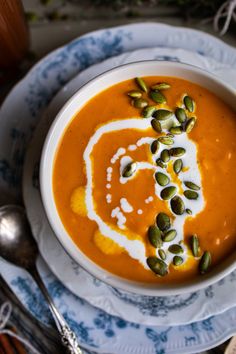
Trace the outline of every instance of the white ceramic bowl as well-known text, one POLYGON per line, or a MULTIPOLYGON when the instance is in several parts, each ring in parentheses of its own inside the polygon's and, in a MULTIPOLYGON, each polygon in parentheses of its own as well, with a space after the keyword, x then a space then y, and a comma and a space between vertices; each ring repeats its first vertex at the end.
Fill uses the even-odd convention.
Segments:
POLYGON ((182 78, 198 84, 208 89, 217 95, 220 95, 223 100, 236 111, 236 95, 234 90, 219 79, 211 74, 196 67, 184 64, 170 62, 148 61, 143 61, 124 65, 113 69, 95 78, 78 90, 64 106, 57 115, 48 133, 44 146, 41 159, 40 170, 40 185, 43 202, 47 216, 56 236, 65 250, 76 262, 93 275, 112 286, 131 292, 138 294, 153 295, 168 295, 179 294, 185 292, 191 292, 207 286, 219 280, 228 274, 236 268, 236 253, 233 254, 207 274, 202 277, 178 285, 174 284, 163 285, 157 284, 149 284, 131 281, 117 276, 100 267, 80 251, 68 234, 61 221, 54 201, 52 181, 53 168, 55 155, 61 138, 65 130, 70 123, 74 116, 86 103, 89 99, 105 89, 119 82, 139 76, 141 77, 150 76, 172 76, 182 78))

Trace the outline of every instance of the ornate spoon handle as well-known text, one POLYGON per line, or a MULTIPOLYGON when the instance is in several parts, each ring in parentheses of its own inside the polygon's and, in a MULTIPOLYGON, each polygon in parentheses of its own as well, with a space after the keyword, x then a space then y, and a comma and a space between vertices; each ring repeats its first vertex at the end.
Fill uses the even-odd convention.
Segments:
POLYGON ((64 325, 61 329, 61 340, 64 346, 66 347, 69 354, 82 354, 82 352, 77 341, 77 339, 74 332, 70 329, 68 325, 64 325))
POLYGON ((61 341, 67 350, 68 354, 83 354, 78 342, 75 334, 70 328, 56 307, 44 284, 38 271, 36 267, 36 265, 34 268, 30 269, 29 270, 30 273, 39 287, 45 297, 54 318, 56 325, 61 337, 61 341))

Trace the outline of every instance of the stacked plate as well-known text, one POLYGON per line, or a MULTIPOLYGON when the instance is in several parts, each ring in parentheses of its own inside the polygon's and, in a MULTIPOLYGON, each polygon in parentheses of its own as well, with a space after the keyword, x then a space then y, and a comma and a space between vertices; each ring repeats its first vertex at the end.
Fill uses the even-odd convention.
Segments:
MULTIPOLYGON (((70 259, 57 240, 48 224, 40 198, 38 179, 38 171, 41 149, 48 129, 55 115, 71 95, 92 78, 116 66, 131 62, 149 59, 185 62, 211 71, 234 86, 236 79, 236 50, 213 37, 197 31, 167 26, 162 24, 146 23, 101 30, 86 35, 53 52, 38 63, 12 91, 4 103, 0 112, 0 189, 17 202, 22 193, 22 179, 24 201, 33 232, 43 258, 39 259, 38 266, 44 280, 57 305, 77 335, 81 344, 90 351, 102 353, 122 354, 131 352, 135 354, 154 353, 171 354, 198 353, 225 340, 236 332, 236 271, 214 285, 195 293, 165 297, 151 297, 130 294, 111 287, 94 278, 70 259), (33 132, 33 138, 29 144, 33 132)), ((49 325, 51 321, 46 305, 42 302, 40 293, 29 276, 22 270, 0 260, 1 273, 15 293, 28 309, 40 320, 49 325)))

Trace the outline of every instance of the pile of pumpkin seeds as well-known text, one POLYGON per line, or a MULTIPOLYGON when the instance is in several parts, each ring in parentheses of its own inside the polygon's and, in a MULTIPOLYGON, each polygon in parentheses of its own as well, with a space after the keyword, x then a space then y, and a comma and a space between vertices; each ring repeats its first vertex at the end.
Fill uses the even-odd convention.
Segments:
MULTIPOLYGON (((172 157, 177 158, 173 163, 173 170, 177 175, 183 170, 183 162, 181 158, 187 151, 181 147, 171 147, 174 143, 174 136, 186 133, 190 133, 196 124, 196 116, 189 117, 195 110, 196 105, 193 99, 187 95, 183 96, 182 107, 177 107, 174 112, 169 110, 157 107, 158 105, 165 104, 167 100, 163 92, 172 86, 165 82, 161 82, 154 85, 149 88, 142 78, 138 77, 134 80, 138 88, 128 92, 128 95, 131 99, 131 104, 136 108, 141 110, 141 114, 143 118, 151 118, 150 123, 154 131, 158 133, 163 133, 161 122, 167 120, 174 114, 179 124, 170 127, 168 133, 160 136, 151 143, 150 150, 153 155, 157 154, 162 144, 166 146, 157 159, 156 163, 161 169, 166 169, 172 157), (151 105, 148 100, 151 100, 151 105)), ((168 274, 168 266, 165 262, 166 256, 165 250, 161 248, 164 242, 170 242, 174 240, 178 232, 171 227, 171 218, 166 214, 161 212, 157 215, 155 225, 150 226, 148 230, 148 240, 153 247, 158 248, 158 253, 159 257, 153 256, 147 258, 147 263, 150 269, 157 275, 162 276, 168 274)), ((183 199, 177 193, 177 187, 170 185, 170 178, 163 172, 159 171, 155 173, 155 181, 163 188, 160 194, 161 198, 170 202, 170 208, 173 214, 180 215, 186 213, 191 216, 192 212, 189 208, 186 208, 183 199)), ((199 243, 197 235, 193 235, 190 240, 190 248, 194 257, 200 259, 199 264, 199 270, 201 274, 205 273, 208 269, 211 263, 211 252, 205 251, 200 258, 199 243)), ((184 261, 181 255, 184 251, 181 245, 176 243, 169 246, 168 251, 174 255, 172 260, 173 266, 180 266, 184 261)), ((196 200, 199 196, 198 192, 201 188, 191 181, 184 181, 184 186, 188 189, 184 190, 184 197, 191 200, 196 200)), ((137 162, 131 162, 123 169, 122 177, 131 177, 136 171, 137 162)))

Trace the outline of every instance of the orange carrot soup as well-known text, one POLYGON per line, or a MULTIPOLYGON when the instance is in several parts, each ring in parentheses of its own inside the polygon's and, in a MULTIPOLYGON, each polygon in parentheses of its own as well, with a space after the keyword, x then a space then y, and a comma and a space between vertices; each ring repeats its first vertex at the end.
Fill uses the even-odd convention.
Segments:
POLYGON ((54 164, 53 183, 55 201, 58 212, 66 230, 80 250, 98 265, 112 273, 131 280, 150 283, 182 282, 201 275, 226 258, 236 248, 236 188, 234 188, 236 172, 236 113, 218 97, 206 89, 188 81, 172 77, 147 77, 124 81, 109 88, 89 100, 87 104, 77 113, 65 131, 58 148, 54 164))

